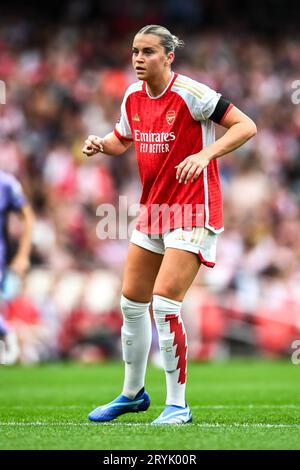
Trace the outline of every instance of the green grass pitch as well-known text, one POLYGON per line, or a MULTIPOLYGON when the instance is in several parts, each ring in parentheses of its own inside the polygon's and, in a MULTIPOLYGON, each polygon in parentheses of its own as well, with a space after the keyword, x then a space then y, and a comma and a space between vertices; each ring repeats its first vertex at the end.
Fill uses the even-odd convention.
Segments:
POLYGON ((155 450, 164 449, 300 449, 300 366, 293 365, 290 361, 273 362, 240 360, 220 363, 189 364, 187 398, 193 413, 193 423, 182 426, 150 426, 151 421, 162 411, 165 397, 164 372, 150 365, 147 374, 147 389, 152 400, 150 409, 145 413, 123 415, 116 421, 104 424, 90 423, 86 418, 91 409, 112 400, 119 394, 123 378, 123 363, 111 363, 93 365, 61 364, 30 367, 0 367, 0 449, 135 449, 155 450))

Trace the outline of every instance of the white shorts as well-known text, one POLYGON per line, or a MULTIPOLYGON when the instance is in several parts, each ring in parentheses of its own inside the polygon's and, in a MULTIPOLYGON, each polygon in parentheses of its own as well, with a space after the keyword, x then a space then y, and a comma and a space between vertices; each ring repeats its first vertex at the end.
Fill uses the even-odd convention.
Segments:
POLYGON ((217 235, 208 229, 201 227, 195 227, 190 230, 185 230, 182 228, 178 228, 164 233, 158 236, 160 238, 151 238, 151 236, 135 229, 132 234, 130 242, 135 244, 150 251, 161 254, 165 253, 166 248, 173 248, 191 252, 197 254, 201 262, 208 267, 214 267, 216 259, 217 235))

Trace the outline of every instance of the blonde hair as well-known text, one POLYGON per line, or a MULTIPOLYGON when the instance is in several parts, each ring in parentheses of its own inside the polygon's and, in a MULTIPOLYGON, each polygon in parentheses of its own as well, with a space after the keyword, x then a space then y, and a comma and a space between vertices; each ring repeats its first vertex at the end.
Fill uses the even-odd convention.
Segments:
POLYGON ((148 25, 139 30, 137 34, 152 34, 158 36, 161 44, 164 48, 167 55, 170 52, 174 52, 176 48, 184 47, 184 41, 180 40, 177 36, 171 34, 171 32, 166 28, 162 26, 158 25, 148 25))

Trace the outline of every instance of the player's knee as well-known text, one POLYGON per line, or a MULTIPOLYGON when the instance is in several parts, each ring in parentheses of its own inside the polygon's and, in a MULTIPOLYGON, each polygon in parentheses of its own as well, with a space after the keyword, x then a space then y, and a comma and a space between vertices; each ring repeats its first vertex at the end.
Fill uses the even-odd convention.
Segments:
POLYGON ((124 284, 122 290, 122 296, 123 296, 127 299, 133 302, 142 303, 146 303, 151 302, 152 298, 152 292, 153 291, 148 288, 143 288, 143 286, 139 285, 128 285, 124 284))
POLYGON ((183 297, 183 293, 182 293, 180 288, 174 284, 167 284, 167 283, 163 286, 159 286, 154 288, 153 296, 157 295, 174 301, 182 301, 183 297))
MULTIPOLYGON (((153 296, 158 295, 163 297, 177 301, 182 301, 184 294, 182 286, 182 281, 180 276, 176 270, 172 274, 160 276, 156 281, 153 290, 153 296)), ((180 272, 180 267, 179 270, 180 272)))

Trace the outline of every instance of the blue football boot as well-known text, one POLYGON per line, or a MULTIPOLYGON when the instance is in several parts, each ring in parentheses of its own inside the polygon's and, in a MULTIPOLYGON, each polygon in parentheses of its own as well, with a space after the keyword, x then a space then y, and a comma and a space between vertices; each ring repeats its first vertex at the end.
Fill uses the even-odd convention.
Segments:
POLYGON ((186 424, 192 422, 192 414, 188 405, 185 407, 181 407, 173 405, 166 405, 164 410, 151 424, 155 425, 168 424, 186 424))
POLYGON ((105 422, 110 421, 115 419, 119 416, 126 413, 146 411, 150 405, 150 399, 148 393, 142 388, 135 397, 134 399, 130 399, 123 395, 119 395, 116 399, 109 403, 105 405, 98 407, 90 413, 88 417, 90 421, 99 422, 105 422))

